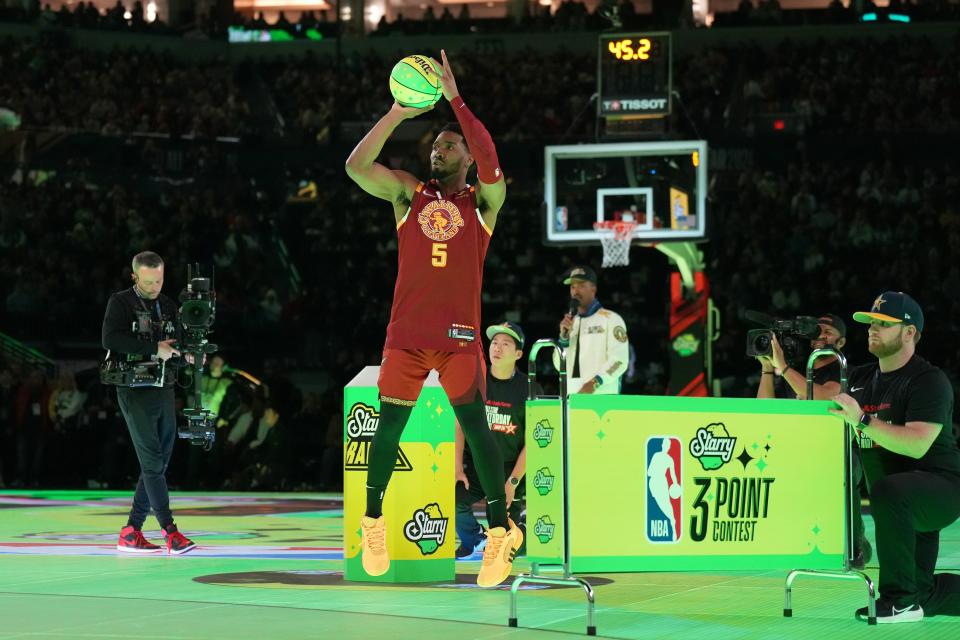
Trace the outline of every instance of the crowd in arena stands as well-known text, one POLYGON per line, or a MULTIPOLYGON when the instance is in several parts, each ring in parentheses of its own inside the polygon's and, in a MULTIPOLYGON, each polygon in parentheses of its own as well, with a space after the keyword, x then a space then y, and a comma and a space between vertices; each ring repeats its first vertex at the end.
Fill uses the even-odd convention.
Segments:
MULTIPOLYGON (((283 372, 283 362, 267 359, 255 384, 232 369, 222 376, 231 383, 231 393, 216 425, 217 442, 210 452, 179 439, 168 478, 172 486, 188 489, 337 490, 342 484, 339 465, 342 458, 342 394, 335 389, 303 395, 283 372)), ((113 388, 101 384, 94 368, 50 374, 45 367, 28 365, 0 356, 0 487, 127 488, 136 484, 139 469, 113 388)), ((177 405, 193 401, 189 392, 179 391, 177 405)))
MULTIPOLYGON (((238 395, 214 453, 174 456, 183 487, 334 488, 338 479, 343 386, 361 367, 378 362, 392 291, 397 245, 389 207, 347 183, 341 158, 323 155, 311 169, 319 187, 316 201, 292 208, 237 176, 221 184, 144 185, 80 180, 69 172, 41 181, 26 174, 0 184, 0 290, 5 332, 49 344, 53 335, 85 333, 96 343, 107 294, 128 285, 129 256, 149 245, 180 272, 165 292, 176 297, 187 261, 212 261, 218 266, 216 335, 228 364, 247 369, 264 384, 251 386, 232 373, 238 395), (283 286, 270 233, 280 233, 303 280, 299 293, 283 286), (298 390, 285 374, 294 369, 320 371, 328 382, 321 391, 298 390)), ((944 52, 921 38, 840 41, 829 46, 786 42, 767 50, 749 46, 710 49, 678 61, 674 79, 682 100, 672 115, 676 137, 703 136, 718 150, 728 143, 745 150, 781 135, 777 154, 756 152, 742 165, 712 165, 710 242, 703 246, 714 299, 725 320, 713 357, 724 395, 751 396, 759 368, 743 355, 744 308, 779 315, 853 312, 890 287, 907 288, 924 307, 929 322, 920 350, 958 381, 960 269, 952 259, 960 250, 960 186, 955 158, 919 151, 901 153, 883 141, 898 137, 958 135, 958 39, 944 52), (763 115, 792 117, 795 128, 782 134, 763 131, 763 115), (842 154, 833 146, 848 139, 863 147, 859 155, 842 154)), ((2 482, 25 484, 51 482, 121 485, 135 469, 111 391, 78 371, 75 379, 0 361, 2 482)), ((454 57, 460 87, 499 144, 582 140, 593 124, 590 115, 576 123, 593 90, 593 66, 574 56, 529 54, 507 59, 518 82, 491 81, 493 60, 454 57), (550 97, 550 106, 530 116, 528 89, 550 97)), ((542 187, 535 179, 513 183, 487 260, 484 299, 485 320, 517 319, 530 337, 553 337, 566 300, 558 276, 566 266, 586 261, 599 266, 599 249, 561 250, 541 245, 542 187)), ((119 54, 53 49, 8 41, 0 46, 0 96, 15 95, 19 106, 56 100, 71 107, 69 119, 49 107, 23 111, 32 127, 70 126, 102 132, 110 117, 89 128, 81 124, 92 95, 154 95, 153 75, 131 72, 119 54), (64 95, 53 95, 18 62, 35 53, 91 73, 77 88, 52 78, 64 95)), ((312 146, 329 141, 343 122, 357 121, 366 127, 390 105, 384 81, 391 62, 376 56, 347 57, 337 84, 320 56, 263 63, 257 68, 296 140, 312 146), (344 87, 342 102, 324 92, 334 83, 344 87)), ((624 385, 626 393, 663 393, 666 387, 665 263, 657 253, 634 248, 631 269, 602 271, 599 298, 626 318, 636 356, 624 385)), ((231 78, 229 66, 178 68, 187 78, 231 78)), ((408 144, 405 151, 388 150, 390 164, 422 173, 408 144)), ((224 134, 244 135, 244 117, 218 119, 224 134)), ((142 100, 148 122, 162 122, 161 109, 142 100)), ((851 332, 851 350, 865 360, 864 342, 851 332)), ((120 131, 130 126, 126 108, 113 121, 120 131)), ((178 96, 171 104, 205 103, 178 96)), ((141 54, 157 69, 162 58, 141 54)))
MULTIPOLYGON (((267 215, 275 208, 254 186, 230 181, 212 185, 167 185, 160 189, 121 184, 95 184, 52 175, 39 182, 31 172, 19 180, 0 183, 0 280, 2 331, 11 337, 27 339, 44 351, 66 342, 97 345, 107 296, 129 285, 130 257, 147 246, 161 250, 168 266, 166 294, 175 299, 186 281, 185 264, 196 261, 215 268, 216 318, 210 340, 221 344, 222 353, 251 370, 256 385, 229 369, 227 379, 235 380, 233 405, 218 427, 218 447, 208 456, 194 446, 175 463, 174 481, 210 488, 335 488, 340 476, 327 467, 339 443, 327 434, 332 420, 339 421, 337 390, 303 400, 285 373, 297 363, 285 354, 295 353, 297 338, 285 330, 298 324, 298 311, 278 294, 285 275, 275 262, 267 215), (308 462, 292 463, 293 452, 302 453, 316 450, 308 462), (314 421, 320 407, 326 412, 322 422, 314 421), (277 336, 291 336, 289 345, 277 336)), ((137 468, 113 390, 100 384, 95 368, 56 370, 0 357, 0 485, 124 487, 137 468)), ((182 392, 180 401, 190 401, 188 392, 182 392)), ((93 358, 102 355, 94 345, 93 358)))
POLYGON ((716 14, 712 27, 743 26, 799 25, 810 24, 844 24, 862 21, 862 16, 873 14, 872 20, 885 21, 889 15, 905 16, 912 21, 951 21, 960 18, 960 9, 953 3, 942 0, 890 0, 884 7, 880 7, 872 0, 864 0, 860 3, 831 0, 820 9, 783 9, 779 0, 740 0, 736 11, 716 14))
MULTIPOLYGON (((715 221, 708 252, 707 270, 713 286, 713 296, 724 318, 724 329, 714 351, 726 395, 748 395, 755 389, 760 368, 743 357, 746 329, 757 327, 742 320, 744 309, 756 309, 781 318, 839 312, 845 317, 869 305, 875 294, 898 287, 922 300, 928 323, 918 352, 942 367, 957 387, 960 381, 960 269, 953 258, 960 249, 960 183, 956 162, 908 162, 888 151, 869 161, 854 163, 824 159, 798 160, 779 173, 758 168, 733 174, 727 188, 713 195, 711 213, 715 221)), ((848 353, 854 352, 850 365, 867 361, 865 328, 850 323, 848 353)))
MULTIPOLYGON (((251 30, 283 30, 294 38, 303 39, 313 30, 325 38, 336 37, 338 33, 356 35, 352 21, 337 24, 335 12, 307 10, 292 18, 282 12, 270 23, 259 12, 248 18, 225 10, 221 16, 215 7, 209 13, 197 12, 188 4, 174 28, 148 12, 142 0, 117 0, 112 7, 99 9, 92 2, 66 3, 56 10, 38 0, 0 0, 0 22, 34 23, 44 27, 76 28, 224 39, 229 25, 251 30)), ((582 1, 564 0, 555 8, 538 4, 524 6, 521 12, 500 18, 473 19, 467 3, 453 9, 447 4, 438 12, 431 4, 421 11, 400 13, 389 22, 385 15, 368 34, 375 37, 404 35, 576 31, 597 31, 608 29, 688 28, 693 26, 692 13, 677 3, 653 2, 651 14, 640 14, 631 0, 599 1, 592 12, 582 1)), ((712 27, 823 24, 841 24, 857 22, 862 14, 874 13, 882 20, 889 14, 903 14, 915 21, 946 21, 960 19, 960 6, 945 0, 893 0, 881 9, 871 0, 860 3, 825 0, 822 8, 783 9, 779 0, 742 0, 736 10, 715 14, 712 27)))
POLYGON ((57 10, 39 0, 0 0, 0 21, 36 23, 46 27, 72 27, 118 31, 125 30, 144 33, 161 34, 173 33, 165 23, 156 16, 149 16, 145 7, 147 3, 140 0, 129 1, 117 0, 115 5, 102 11, 92 2, 79 2, 74 6, 65 2, 57 10))
POLYGON ((71 46, 66 40, 51 34, 32 41, 8 39, 0 42, 0 103, 20 115, 24 128, 41 127, 62 130, 79 130, 110 135, 133 132, 204 136, 239 135, 245 133, 249 109, 239 90, 235 70, 221 61, 204 64, 186 64, 167 54, 144 50, 91 51, 71 46))
MULTIPOLYGON (((224 63, 189 66, 146 51, 102 53, 78 50, 69 46, 8 40, 0 45, 0 90, 3 106, 21 115, 24 127, 84 130, 108 134, 147 132, 202 136, 264 134, 279 127, 254 127, 251 106, 242 91, 241 77, 262 77, 288 138, 299 143, 326 143, 336 136, 338 128, 349 122, 371 123, 386 111, 391 101, 386 78, 395 59, 372 54, 345 56, 339 69, 333 57, 310 54, 233 68, 224 63)), ((786 119, 793 133, 945 132, 960 129, 960 45, 960 36, 944 49, 923 38, 902 37, 836 40, 829 45, 786 41, 769 50, 749 45, 715 47, 678 59, 673 79, 678 93, 670 127, 687 135, 716 136, 734 132, 750 136, 763 131, 773 117, 786 119)), ((452 58, 460 87, 498 141, 571 142, 593 133, 592 95, 596 85, 592 54, 522 52, 496 56, 461 56, 452 58), (509 77, 495 72, 505 64, 512 70, 509 77), (541 81, 544 73, 552 79, 548 85, 541 81)), ((440 125, 450 114, 442 105, 422 119, 440 125)))
POLYGON ((749 44, 733 48, 712 48, 682 62, 673 78, 688 113, 704 135, 733 131, 751 135, 758 133, 758 117, 774 115, 793 119, 798 134, 854 134, 957 131, 960 126, 960 107, 954 97, 960 90, 960 34, 943 51, 927 39, 902 36, 841 41, 810 43, 784 41, 768 51, 749 44))
POLYGON ((117 183, 97 185, 54 176, 37 185, 29 179, 0 183, 0 289, 3 293, 4 326, 10 331, 27 331, 32 339, 51 343, 66 331, 99 342, 99 328, 107 298, 112 292, 130 285, 130 257, 147 246, 162 247, 163 257, 170 266, 168 295, 175 298, 186 281, 186 264, 199 262, 216 267, 217 329, 255 343, 275 331, 280 321, 275 289, 277 280, 267 228, 271 206, 251 185, 230 181, 215 185, 147 187, 117 183))

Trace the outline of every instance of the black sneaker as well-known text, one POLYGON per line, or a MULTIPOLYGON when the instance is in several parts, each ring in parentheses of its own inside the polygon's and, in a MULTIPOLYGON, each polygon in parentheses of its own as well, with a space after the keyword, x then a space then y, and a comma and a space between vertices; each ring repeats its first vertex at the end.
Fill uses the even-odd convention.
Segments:
POLYGON ((455 553, 456 558, 464 558, 468 557, 472 555, 474 551, 473 547, 467 547, 461 544, 456 550, 455 553))
MULTIPOLYGON (((904 607, 897 607, 888 601, 878 600, 876 603, 876 616, 878 624, 900 623, 913 622, 919 622, 923 620, 924 615, 922 607, 916 604, 908 605, 904 607)), ((868 621, 868 608, 864 607, 857 610, 855 615, 858 620, 864 621, 868 621)))

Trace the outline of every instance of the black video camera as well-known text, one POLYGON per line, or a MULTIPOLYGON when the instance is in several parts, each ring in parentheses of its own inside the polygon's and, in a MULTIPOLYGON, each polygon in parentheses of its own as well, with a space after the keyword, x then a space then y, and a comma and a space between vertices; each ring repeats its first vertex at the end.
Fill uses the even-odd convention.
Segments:
POLYGON ((211 332, 215 317, 215 303, 216 299, 212 269, 210 277, 202 277, 199 264, 188 266, 188 285, 179 295, 180 306, 177 316, 177 322, 182 331, 178 348, 183 356, 191 353, 193 360, 194 400, 194 406, 183 410, 187 423, 178 427, 178 436, 208 451, 212 449, 215 439, 215 429, 216 415, 202 406, 201 399, 202 371, 205 355, 215 353, 218 349, 217 345, 209 343, 207 338, 211 332))
POLYGON ((785 360, 789 364, 798 362, 809 346, 809 341, 818 338, 821 332, 818 318, 807 316, 799 316, 793 319, 779 319, 759 312, 747 310, 744 314, 746 319, 764 327, 760 329, 752 329, 747 332, 746 356, 754 358, 760 356, 769 356, 772 352, 772 341, 775 334, 783 350, 785 360))
POLYGON ((188 285, 179 295, 180 306, 177 316, 177 321, 182 329, 180 351, 187 353, 202 351, 210 353, 214 351, 206 351, 207 337, 215 320, 215 294, 212 277, 204 277, 194 276, 194 268, 199 274, 199 264, 192 267, 188 266, 188 285))

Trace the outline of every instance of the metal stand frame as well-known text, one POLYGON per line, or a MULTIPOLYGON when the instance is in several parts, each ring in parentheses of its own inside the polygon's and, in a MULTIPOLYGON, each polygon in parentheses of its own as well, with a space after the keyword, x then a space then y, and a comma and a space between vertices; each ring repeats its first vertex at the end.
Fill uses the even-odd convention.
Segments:
POLYGON ((596 637, 597 633, 594 617, 595 609, 595 596, 593 588, 586 580, 573 576, 570 569, 569 498, 568 484, 569 480, 568 452, 569 440, 569 417, 565 352, 558 342, 550 339, 542 339, 535 342, 530 349, 528 360, 528 400, 536 399, 534 390, 536 381, 536 356, 543 347, 550 347, 557 350, 560 362, 559 372, 562 440, 564 550, 562 568, 562 577, 545 576, 540 573, 540 563, 532 563, 531 573, 518 575, 512 582, 510 596, 510 612, 508 623, 510 627, 518 627, 517 599, 520 586, 525 583, 531 583, 555 585, 578 585, 584 589, 587 600, 587 635, 596 637))
MULTIPOLYGON (((861 580, 865 583, 868 595, 867 607, 868 611, 868 625, 876 625, 876 591, 872 579, 864 573, 851 567, 851 556, 854 548, 853 503, 856 487, 853 481, 853 465, 850 427, 845 424, 843 432, 844 438, 845 525, 844 558, 844 570, 822 570, 796 569, 789 572, 785 582, 784 606, 783 613, 784 617, 793 617, 792 600, 792 584, 797 576, 804 575, 823 578, 861 580)), ((813 350, 808 359, 806 371, 807 391, 807 399, 813 399, 814 393, 813 373, 815 361, 821 357, 832 356, 839 360, 841 368, 841 392, 847 393, 847 362, 844 354, 829 348, 813 350)))

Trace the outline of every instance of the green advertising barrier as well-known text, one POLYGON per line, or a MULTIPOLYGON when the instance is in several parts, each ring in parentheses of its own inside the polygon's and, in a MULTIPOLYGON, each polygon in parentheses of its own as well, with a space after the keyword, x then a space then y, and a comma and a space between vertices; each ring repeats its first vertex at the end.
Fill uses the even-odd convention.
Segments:
POLYGON ((562 564, 564 551, 563 483, 561 405, 557 399, 528 400, 526 407, 526 437, 527 529, 527 560, 544 564, 562 564))
POLYGON ((365 510, 367 463, 371 442, 379 422, 380 407, 377 383, 379 367, 370 366, 363 369, 344 389, 344 576, 347 580, 385 583, 451 581, 455 578, 455 550, 454 413, 434 371, 428 378, 402 436, 395 469, 386 492, 383 507, 387 528, 387 546, 391 559, 390 571, 380 577, 371 577, 362 568, 360 554, 361 543, 360 522, 365 510))
POLYGON ((571 572, 791 569, 800 566, 816 569, 842 569, 844 565, 844 424, 826 411, 831 402, 709 398, 572 395, 569 401, 570 429, 568 482, 569 500, 568 532, 563 530, 562 440, 559 399, 541 399, 527 403, 527 509, 529 560, 553 565, 562 563, 564 536, 570 536, 571 572))

